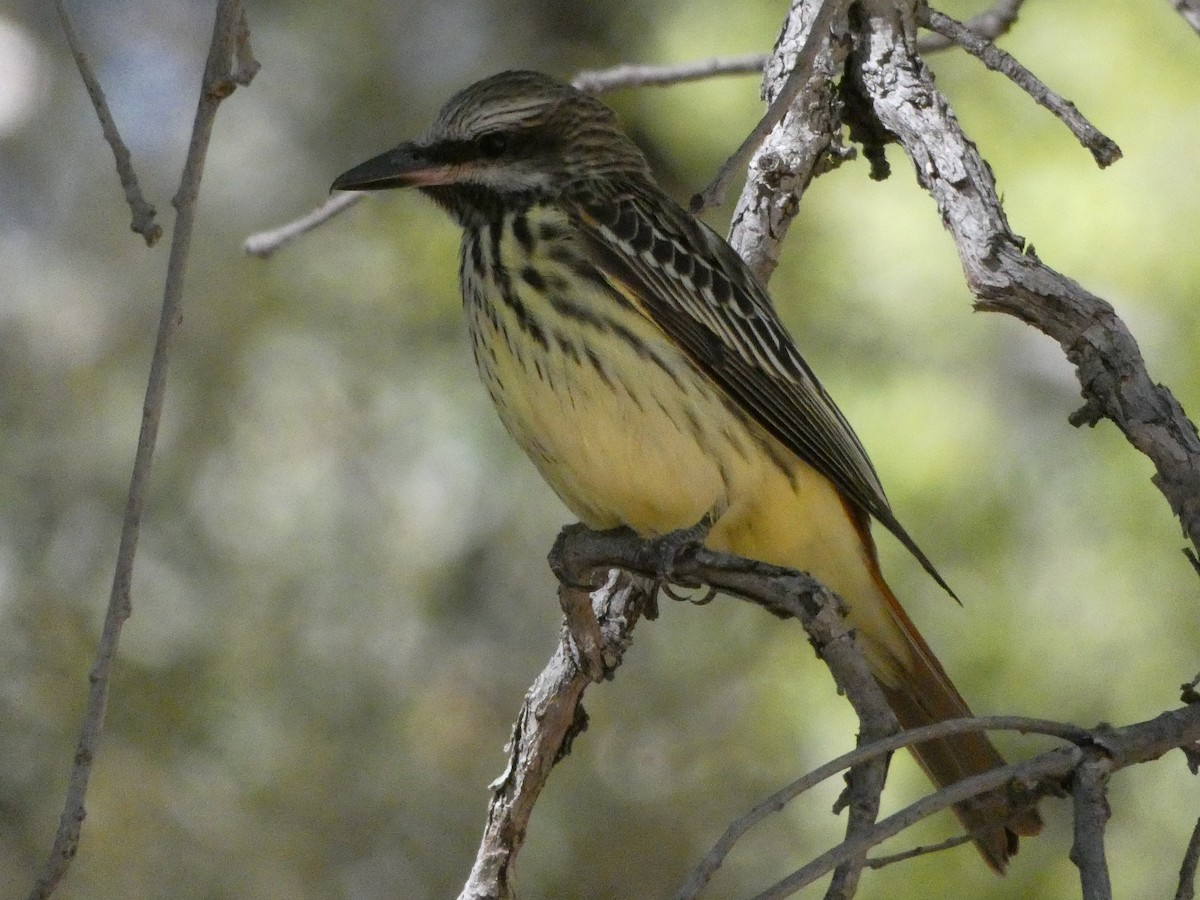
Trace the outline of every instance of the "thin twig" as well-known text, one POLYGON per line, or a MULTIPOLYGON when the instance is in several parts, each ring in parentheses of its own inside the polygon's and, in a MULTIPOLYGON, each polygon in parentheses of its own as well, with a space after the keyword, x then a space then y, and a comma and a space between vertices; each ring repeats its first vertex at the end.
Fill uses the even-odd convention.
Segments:
POLYGON ((104 137, 113 151, 116 167, 126 200, 132 212, 131 230, 142 235, 148 247, 153 246, 162 237, 162 228, 155 220, 156 210, 143 196, 132 162, 131 154, 121 137, 101 86, 82 47, 82 42, 63 0, 56 0, 56 7, 62 28, 88 94, 91 100, 100 123, 104 137))
POLYGON ((1200 34, 1200 0, 1171 0, 1172 6, 1197 33, 1200 34))
POLYGON ((664 86, 727 75, 760 74, 767 58, 764 53, 719 57, 673 64, 655 65, 621 65, 605 69, 580 71, 570 82, 580 90, 595 94, 624 88, 648 86, 664 86))
POLYGON ((723 203, 727 191, 735 176, 745 168, 750 158, 774 128, 786 115, 794 100, 811 76, 817 56, 826 45, 833 24, 843 13, 848 0, 824 0, 816 14, 806 40, 793 65, 791 72, 761 120, 729 159, 721 166, 712 182, 703 191, 692 198, 690 206, 693 213, 699 213, 723 203))
POLYGON ((1086 730, 1069 724, 1033 718, 1006 716, 986 716, 945 721, 901 732, 859 747, 820 766, 771 795, 731 823, 721 837, 690 874, 685 884, 675 896, 675 900, 687 900, 698 895, 699 889, 712 878, 736 843, 751 829, 772 814, 781 810, 795 798, 845 769, 873 758, 879 758, 911 745, 972 731, 1015 731, 1025 734, 1040 734, 1055 737, 1077 745, 1091 743, 1091 734, 1086 730))
POLYGON ((1195 894, 1195 881, 1198 864, 1200 864, 1200 819, 1198 819, 1191 836, 1181 865, 1177 890, 1173 900, 1194 900, 1195 894))
MULTIPOLYGON (((971 18, 963 23, 964 27, 979 37, 992 42, 1007 33, 1016 22, 1024 0, 999 0, 993 7, 971 18)), ((919 53, 928 54, 941 51, 956 46, 957 42, 943 35, 935 33, 920 35, 917 45, 919 53)))
POLYGON ((107 700, 121 629, 131 612, 130 585, 141 520, 164 399, 169 355, 181 319, 183 280, 195 215, 195 205, 213 125, 220 101, 231 93, 235 47, 246 42, 237 38, 239 24, 245 29, 242 0, 219 0, 193 131, 179 189, 173 202, 177 208, 158 333, 151 363, 137 448, 123 522, 112 588, 96 658, 89 675, 89 694, 66 799, 51 853, 30 895, 30 900, 48 898, 65 873, 78 848, 85 811, 84 803, 92 767, 103 732, 107 700))
POLYGON ((1072 771, 1083 754, 1079 748, 1072 746, 1050 751, 1023 763, 1005 765, 958 782, 929 795, 878 823, 868 831, 823 853, 794 873, 757 896, 754 900, 779 900, 792 894, 827 874, 843 861, 863 852, 902 831, 918 821, 981 793, 997 789, 1015 779, 1039 781, 1061 777, 1072 771))
POLYGON ((243 249, 246 254, 261 258, 267 258, 287 244, 320 226, 346 209, 358 203, 368 196, 367 192, 355 191, 347 191, 333 194, 320 206, 303 216, 275 229, 259 232, 250 236, 244 241, 243 249))
POLYGON ((977 35, 949 16, 922 5, 919 11, 920 23, 959 45, 982 61, 990 69, 1002 73, 1028 94, 1037 103, 1050 111, 1063 122, 1089 152, 1102 169, 1122 158, 1122 152, 1116 143, 1102 133, 1083 116, 1074 105, 1053 91, 1010 55, 989 41, 977 35))
POLYGON ((946 839, 935 844, 918 846, 905 851, 883 856, 869 857, 866 862, 866 868, 881 869, 893 864, 922 856, 940 852, 957 847, 972 841, 972 834, 960 834, 946 839))

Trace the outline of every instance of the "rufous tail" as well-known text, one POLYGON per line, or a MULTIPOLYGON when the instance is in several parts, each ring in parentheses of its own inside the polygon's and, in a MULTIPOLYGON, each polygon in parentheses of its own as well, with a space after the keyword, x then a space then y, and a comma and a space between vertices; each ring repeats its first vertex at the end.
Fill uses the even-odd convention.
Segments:
MULTIPOLYGON (((881 678, 880 685, 901 726, 906 730, 946 720, 973 716, 971 711, 876 569, 875 579, 894 619, 908 641, 910 650, 897 683, 894 669, 886 681, 881 678)), ((1003 791, 998 789, 953 806, 955 814, 974 841, 988 865, 1002 874, 1009 859, 1018 849, 1018 836, 1033 836, 1042 830, 1042 822, 1034 804, 1017 808, 1003 791)), ((910 748, 922 768, 939 788, 1004 765, 1005 761, 983 732, 967 732, 915 745, 910 748)))

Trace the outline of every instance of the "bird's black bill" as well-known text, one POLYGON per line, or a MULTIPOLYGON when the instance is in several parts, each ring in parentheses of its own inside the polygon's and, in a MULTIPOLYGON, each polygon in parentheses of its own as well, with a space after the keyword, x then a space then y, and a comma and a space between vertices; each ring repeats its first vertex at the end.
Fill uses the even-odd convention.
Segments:
POLYGON ((331 186, 331 190, 375 190, 411 187, 420 187, 447 183, 452 178, 452 169, 445 164, 432 162, 422 156, 413 145, 401 146, 366 161, 339 175, 331 186))

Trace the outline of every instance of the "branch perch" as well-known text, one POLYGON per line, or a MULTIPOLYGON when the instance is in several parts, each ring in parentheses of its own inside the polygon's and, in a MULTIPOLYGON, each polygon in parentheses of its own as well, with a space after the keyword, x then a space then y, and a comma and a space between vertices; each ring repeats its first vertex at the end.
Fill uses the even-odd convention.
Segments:
MULTIPOLYGON (((491 786, 493 792, 484 833, 472 870, 458 900, 480 900, 512 897, 513 866, 523 842, 532 809, 555 764, 569 753, 573 738, 587 726, 581 703, 583 693, 594 678, 575 654, 571 638, 565 627, 558 647, 526 695, 516 719, 508 747, 510 761, 505 771, 491 786)), ((652 588, 645 580, 632 579, 613 571, 593 596, 593 607, 604 642, 604 649, 613 666, 617 665, 634 627, 651 596, 652 588)))
MULTIPOLYGON (((863 722, 879 733, 895 734, 900 729, 843 621, 840 601, 811 577, 790 570, 712 552, 697 543, 703 530, 693 529, 644 542, 628 531, 594 532, 578 524, 564 529, 550 554, 551 567, 568 590, 594 583, 596 573, 605 573, 603 585, 590 595, 601 638, 599 652, 608 676, 619 664, 634 624, 652 605, 653 586, 666 579, 685 584, 706 584, 747 599, 778 616, 799 619, 863 722), (616 568, 634 577, 617 576, 616 568)), ((564 755, 583 722, 579 707, 583 692, 596 674, 572 630, 565 628, 558 648, 526 697, 514 727, 508 768, 495 784, 485 832, 470 876, 459 900, 511 896, 511 871, 524 838, 528 817, 554 763, 564 755)), ((850 803, 868 810, 879 798, 863 798, 862 792, 877 788, 873 780, 860 778, 851 788, 850 803)))

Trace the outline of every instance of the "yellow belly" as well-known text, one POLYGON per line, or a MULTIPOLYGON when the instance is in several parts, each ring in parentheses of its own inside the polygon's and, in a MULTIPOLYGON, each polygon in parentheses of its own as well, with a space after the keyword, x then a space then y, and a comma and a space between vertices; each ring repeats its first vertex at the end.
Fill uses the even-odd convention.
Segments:
MULTIPOLYGON (((568 273, 541 259, 538 290, 520 279, 526 260, 511 240, 499 243, 500 262, 510 283, 507 292, 497 291, 493 281, 473 278, 467 262, 472 249, 464 248, 464 297, 477 365, 504 424, 566 505, 585 523, 597 529, 625 525, 644 535, 661 534, 696 524, 708 514, 715 522, 706 542, 711 548, 810 572, 849 600, 877 596, 863 541, 832 484, 732 406, 715 385, 696 370, 655 325, 632 309, 621 310, 603 289, 571 279, 570 310, 554 289, 568 283, 568 273)), ((485 267, 495 267, 494 248, 481 250, 485 267)))
MULTIPOLYGON (((463 250, 462 287, 476 365, 505 426, 565 504, 591 528, 629 527, 647 537, 695 525, 708 515, 714 523, 705 542, 710 548, 811 573, 848 602, 850 620, 878 678, 892 684, 909 664, 911 645, 878 577, 869 536, 858 527, 833 484, 739 411, 651 322, 604 286, 571 275, 569 253, 539 254, 537 272, 529 272, 530 258, 507 220, 499 237, 488 228, 466 237, 463 250)), ((564 236, 562 221, 524 221, 527 245, 547 228, 564 236)))

